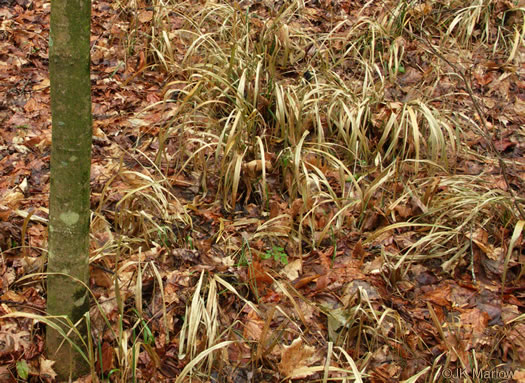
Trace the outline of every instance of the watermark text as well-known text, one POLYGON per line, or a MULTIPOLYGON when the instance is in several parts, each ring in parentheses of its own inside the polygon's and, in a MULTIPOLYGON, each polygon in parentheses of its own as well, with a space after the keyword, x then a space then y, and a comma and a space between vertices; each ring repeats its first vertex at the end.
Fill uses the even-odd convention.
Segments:
POLYGON ((514 371, 501 369, 497 369, 487 370, 479 369, 468 371, 467 369, 457 368, 444 368, 441 372, 441 376, 446 379, 465 379, 469 378, 475 381, 482 381, 486 380, 488 381, 509 380, 513 378, 514 371))

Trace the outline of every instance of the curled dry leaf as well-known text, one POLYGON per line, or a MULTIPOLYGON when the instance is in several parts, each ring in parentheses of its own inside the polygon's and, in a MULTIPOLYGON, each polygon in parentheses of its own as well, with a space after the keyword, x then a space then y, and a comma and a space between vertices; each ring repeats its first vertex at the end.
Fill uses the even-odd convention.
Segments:
POLYGON ((296 259, 291 262, 282 269, 281 274, 285 276, 291 281, 292 281, 296 280, 299 276, 301 272, 302 268, 302 263, 300 259, 296 259))
POLYGON ((138 18, 141 23, 145 23, 151 21, 153 17, 153 13, 152 11, 144 10, 145 11, 140 11, 138 14, 138 18))
POLYGON ((246 339, 250 339, 258 341, 262 341, 261 337, 264 325, 264 321, 259 317, 255 311, 251 310, 247 315, 244 327, 243 335, 246 339))
MULTIPOLYGON (((253 160, 244 164, 243 163, 242 168, 244 172, 251 176, 255 176, 258 173, 262 171, 263 165, 263 161, 261 160, 253 160)), ((264 165, 267 171, 272 169, 272 165, 270 161, 266 161, 265 160, 264 165)))
POLYGON ((304 378, 314 372, 309 373, 304 371, 304 368, 309 366, 313 361, 313 359, 315 348, 304 344, 301 338, 296 338, 290 346, 284 346, 281 356, 281 361, 278 366, 280 374, 289 378, 304 378))
POLYGON ((0 357, 14 352, 18 352, 29 349, 31 343, 30 340, 30 334, 28 331, 24 331, 14 332, 17 331, 15 327, 8 327, 4 324, 4 329, 0 331, 0 357))
POLYGON ((55 372, 52 367, 54 363, 56 362, 42 357, 40 359, 40 376, 41 378, 54 380, 55 379, 57 374, 55 372))

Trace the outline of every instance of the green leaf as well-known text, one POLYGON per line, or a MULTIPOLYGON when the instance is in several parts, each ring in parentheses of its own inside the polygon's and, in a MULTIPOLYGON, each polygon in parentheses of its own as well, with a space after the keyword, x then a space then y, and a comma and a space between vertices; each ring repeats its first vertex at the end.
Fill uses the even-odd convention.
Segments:
POLYGON ((16 367, 18 375, 20 378, 25 380, 28 378, 29 374, 29 368, 25 360, 21 360, 16 363, 16 367))

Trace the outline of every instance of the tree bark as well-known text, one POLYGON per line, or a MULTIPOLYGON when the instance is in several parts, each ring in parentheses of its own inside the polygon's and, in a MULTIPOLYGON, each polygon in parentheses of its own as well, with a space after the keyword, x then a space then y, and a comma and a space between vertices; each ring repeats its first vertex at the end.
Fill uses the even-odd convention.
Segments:
MULTIPOLYGON (((90 177, 92 126, 90 70, 90 28, 91 6, 90 0, 52 0, 49 47, 49 64, 51 91, 52 135, 48 268, 47 287, 47 307, 49 315, 66 315, 74 323, 80 320, 89 308, 89 294, 83 285, 72 278, 88 283, 89 269, 90 177)), ((49 358, 57 361, 54 367, 60 381, 76 377, 88 372, 88 363, 66 342, 59 348, 64 338, 57 332, 48 326, 46 336, 46 347, 49 358)), ((79 329, 83 337, 87 336, 84 323, 79 329)), ((82 348, 81 339, 72 337, 73 341, 82 348)))

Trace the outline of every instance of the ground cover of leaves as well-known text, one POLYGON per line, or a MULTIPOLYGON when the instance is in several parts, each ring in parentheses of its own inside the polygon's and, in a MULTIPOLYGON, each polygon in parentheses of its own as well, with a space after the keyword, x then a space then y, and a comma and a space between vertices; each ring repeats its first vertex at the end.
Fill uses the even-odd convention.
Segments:
MULTIPOLYGON (((337 148, 325 155, 323 143, 301 139, 305 129, 316 130, 316 138, 343 135, 329 113, 312 112, 298 131, 289 130, 285 139, 270 139, 294 123, 292 110, 280 121, 279 110, 293 104, 293 92, 280 98, 286 86, 306 86, 328 72, 315 72, 307 63, 333 60, 332 54, 349 50, 345 38, 360 18, 382 19, 392 2, 312 2, 298 6, 284 24, 278 16, 288 3, 186 2, 159 23, 160 11, 148 2, 120 3, 93 2, 92 37, 93 122, 91 288, 97 303, 90 312, 95 355, 94 373, 82 381, 109 379, 113 381, 202 381, 233 382, 359 380, 375 382, 451 380, 444 372, 466 372, 455 380, 490 381, 473 371, 498 372, 490 378, 525 381, 525 349, 523 219, 518 208, 523 204, 525 173, 525 54, 522 41, 506 52, 511 60, 493 55, 494 40, 470 46, 463 44, 435 52, 407 32, 391 49, 405 49, 401 67, 392 61, 391 81, 382 81, 381 99, 370 107, 365 141, 369 157, 347 159, 337 148), (214 32, 207 23, 190 22, 192 14, 220 9, 257 16, 247 34, 261 40, 268 29, 278 65, 269 71, 276 86, 264 94, 247 85, 246 92, 219 91, 200 45, 187 43, 192 34, 175 33, 192 25, 200 33, 214 32), (442 145, 423 135, 421 157, 429 160, 417 169, 409 157, 419 149, 418 140, 400 132, 399 145, 383 139, 384 126, 426 94, 429 108, 411 109, 407 122, 421 109, 451 113, 446 123, 460 126, 442 145), (232 131, 219 132, 236 118, 224 104, 241 104, 235 97, 254 98, 254 108, 264 121, 254 132, 264 148, 261 160, 255 154, 258 143, 246 144, 245 153, 232 155, 228 148, 249 142, 232 131), (325 42, 296 47, 292 43, 302 29, 312 36, 325 36, 325 42), (353 179, 343 175, 339 162, 352 170, 353 179), (482 104, 485 123, 475 111, 476 101, 482 104), (219 126, 218 133, 203 134, 209 126, 219 126), (268 19, 281 22, 272 32, 268 19), (442 152, 431 159, 433 144, 442 152)), ((51 128, 47 50, 50 3, 39 0, 0 0, 0 197, 0 381, 13 381, 28 374, 30 381, 54 381, 53 362, 44 355, 44 324, 16 313, 45 314, 45 258, 51 128)), ((380 81, 379 69, 372 80, 358 70, 359 62, 348 60, 333 66, 333 75, 352 85, 380 81)), ((439 2, 410 3, 406 13, 414 20, 431 15, 439 2)), ((495 16, 517 6, 506 1, 489 2, 495 16)), ((238 73, 233 85, 240 89, 244 76, 238 73)), ((207 22, 226 25, 210 13, 207 22)), ((386 50, 380 61, 397 57, 386 50)), ((456 35, 458 42, 475 31, 456 35)))

